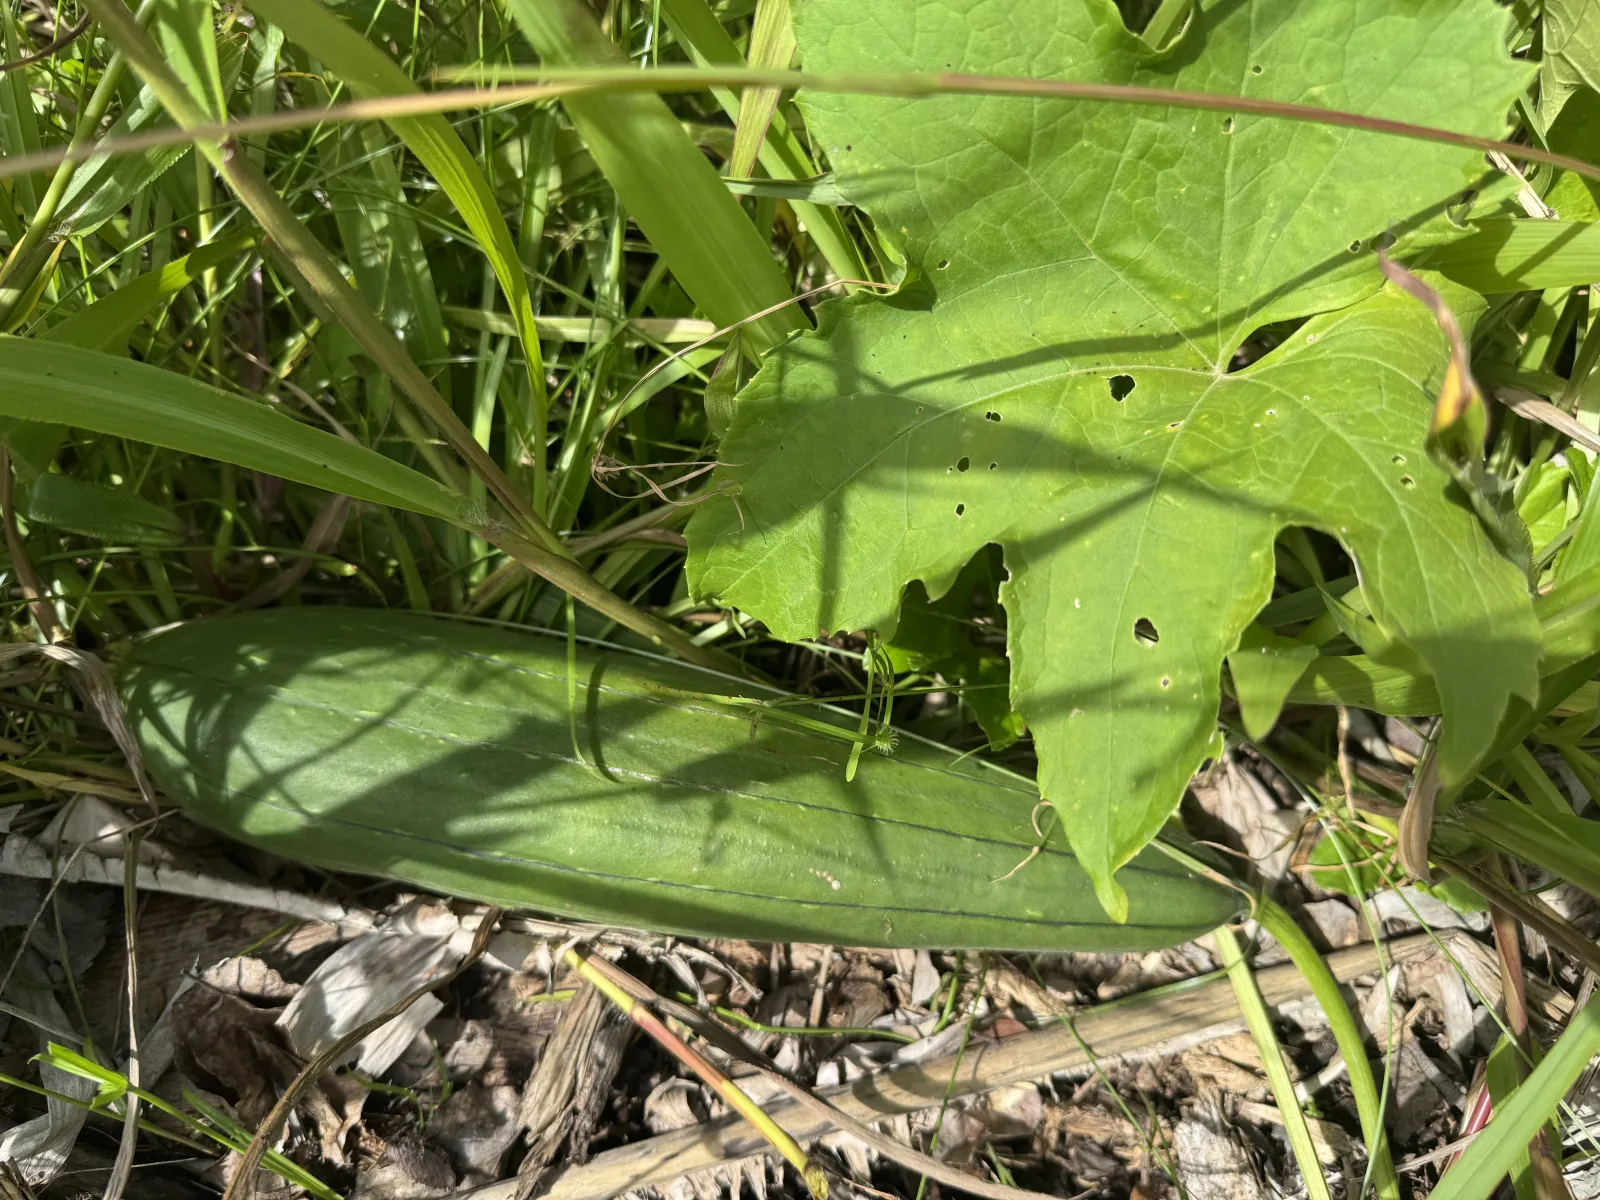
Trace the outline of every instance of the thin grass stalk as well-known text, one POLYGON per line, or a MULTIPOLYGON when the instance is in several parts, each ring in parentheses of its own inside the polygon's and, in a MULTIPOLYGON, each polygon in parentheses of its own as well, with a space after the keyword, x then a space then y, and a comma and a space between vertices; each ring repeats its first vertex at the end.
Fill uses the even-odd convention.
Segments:
MULTIPOLYGON (((771 314, 753 325, 749 333, 758 349, 767 350, 809 324, 799 311, 777 307, 792 291, 774 259, 768 239, 757 230, 673 113, 659 97, 649 93, 605 98, 573 93, 563 97, 563 105, 618 200, 690 297, 719 324, 730 324, 760 310, 771 314)), ((508 0, 507 10, 544 62, 584 68, 634 70, 582 0, 508 0)))
MULTIPOLYGON (((394 121, 390 127, 440 184, 478 241, 507 300, 511 317, 523 349, 527 385, 534 409, 534 425, 541 431, 536 444, 542 447, 549 402, 531 295, 522 260, 495 199, 493 187, 450 124, 437 117, 394 121)), ((315 0, 257 0, 251 7, 312 51, 361 97, 418 91, 406 73, 381 50, 315 0)), ((531 465, 534 478, 534 511, 543 513, 543 455, 535 454, 531 465)), ((487 127, 480 142, 483 162, 493 167, 487 127)))
POLYGON ((1227 970, 1248 1028, 1257 1047, 1293 1153, 1305 1183, 1309 1200, 1333 1200, 1305 1116, 1296 1096, 1293 1081, 1283 1060, 1281 1047, 1272 1028, 1272 1020, 1233 931, 1224 925, 1211 934, 1220 959, 1227 970))
POLYGON ((468 87, 290 111, 225 123, 206 122, 134 136, 17 155, 0 160, 0 179, 32 174, 71 160, 177 144, 310 127, 325 123, 513 106, 552 100, 586 92, 652 91, 663 92, 697 91, 720 86, 766 86, 917 99, 945 95, 1005 96, 1087 102, 1117 103, 1235 113, 1355 129, 1376 134, 1502 153, 1512 161, 1536 162, 1600 181, 1600 165, 1535 147, 1423 125, 1314 106, 1200 92, 1007 76, 940 73, 889 73, 873 76, 720 66, 705 68, 610 69, 606 68, 440 71, 440 79, 512 79, 531 75, 546 82, 468 87))
POLYGON ((1287 911, 1264 895, 1257 900, 1255 916, 1261 927, 1280 943, 1305 978, 1324 1013, 1345 1062, 1367 1148, 1371 1178, 1381 1200, 1399 1200, 1399 1187, 1382 1119, 1382 1103, 1366 1053, 1365 1040, 1333 976, 1311 942, 1287 911))
POLYGON ((598 582, 589 571, 570 557, 547 554, 513 530, 492 525, 480 534, 522 565, 621 625, 646 638, 656 647, 696 665, 722 673, 744 674, 743 666, 736 660, 712 650, 695 645, 687 634, 657 617, 644 612, 598 582))
MULTIPOLYGON (((25 263, 42 241, 76 172, 79 160, 71 160, 54 174, 22 237, 0 267, 0 282, 4 282, 12 270, 25 263)), ((120 52, 113 52, 78 120, 70 146, 79 148, 89 145, 116 95, 128 62, 120 52)), ((151 0, 144 0, 134 18, 141 26, 147 23, 154 8, 151 0)))
POLYGON ((587 958, 570 948, 564 955, 567 964, 608 999, 640 1029, 691 1070, 712 1090, 760 1133, 762 1137, 797 1170, 814 1200, 827 1200, 829 1189, 827 1179, 820 1165, 809 1158, 801 1147, 744 1092, 703 1057, 670 1031, 658 1017, 587 958))

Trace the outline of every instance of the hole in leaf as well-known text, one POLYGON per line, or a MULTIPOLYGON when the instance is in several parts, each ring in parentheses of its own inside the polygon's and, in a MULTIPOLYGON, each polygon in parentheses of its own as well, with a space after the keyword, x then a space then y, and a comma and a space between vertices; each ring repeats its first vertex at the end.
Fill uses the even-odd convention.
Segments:
POLYGON ((964 472, 968 470, 970 466, 970 460, 967 456, 963 456, 956 465, 957 472, 964 472))
POLYGON ((1172 682, 1170 676, 1163 675, 1160 680, 1160 686, 1164 689, 1170 688, 1172 682))
POLYGON ((962 517, 965 511, 965 507, 964 503, 958 503, 955 508, 955 515, 962 517))
POLYGON ((1136 382, 1132 376, 1125 374, 1119 374, 1109 378, 1108 383, 1111 396, 1116 401, 1120 402, 1136 388, 1136 382))
POLYGON ((1231 134, 1234 127, 1234 121, 1232 117, 1229 117, 1224 120, 1222 128, 1225 134, 1231 134))
POLYGON ((985 413, 985 419, 994 422, 1000 422, 1002 418, 998 412, 992 410, 985 413))
POLYGON ((1140 644, 1148 647, 1158 644, 1160 638, 1156 627, 1152 621, 1147 618, 1142 617, 1136 620, 1133 629, 1134 637, 1140 644))
POLYGON ((1254 64, 1251 68, 1252 73, 1258 75, 1262 74, 1264 68, 1259 64, 1254 64))
POLYGON ((947 269, 950 264, 950 260, 946 259, 942 259, 937 265, 937 269, 942 270, 947 269))
POLYGON ((1415 486, 1415 479, 1409 475, 1402 475, 1399 482, 1405 487, 1410 488, 1415 486))
POLYGON ((1397 453, 1392 457, 1392 463, 1399 465, 1405 464, 1407 460, 1403 454, 1397 453))
POLYGON ((991 462, 987 468, 992 471, 997 469, 999 463, 995 462, 991 462))
POLYGON ((1353 254, 1360 252, 1362 244, 1359 240, 1350 243, 1348 247, 1349 252, 1353 254))

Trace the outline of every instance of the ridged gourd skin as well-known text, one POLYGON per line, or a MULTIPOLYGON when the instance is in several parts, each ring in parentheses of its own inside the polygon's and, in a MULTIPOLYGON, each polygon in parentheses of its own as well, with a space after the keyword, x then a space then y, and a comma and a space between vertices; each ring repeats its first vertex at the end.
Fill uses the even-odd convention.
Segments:
MULTIPOLYGON (((285 608, 187 624, 140 641, 120 669, 119 686, 150 772, 168 797, 206 825, 278 855, 328 868, 383 876, 445 894, 666 933, 879 946, 1034 950, 1148 950, 1194 938, 1238 914, 1239 896, 1147 850, 1118 875, 1130 898, 1129 922, 1117 925, 1100 908, 1088 878, 1056 837, 1015 874, 1038 840, 1029 824, 1038 796, 1029 781, 908 735, 890 757, 864 752, 854 782, 844 779, 850 743, 757 717, 765 710, 716 702, 711 696, 782 697, 754 684, 630 651, 581 644, 577 657, 576 754, 570 724, 565 638, 425 615, 339 608, 285 608)), ((809 700, 788 710, 847 729, 855 718, 809 700)))

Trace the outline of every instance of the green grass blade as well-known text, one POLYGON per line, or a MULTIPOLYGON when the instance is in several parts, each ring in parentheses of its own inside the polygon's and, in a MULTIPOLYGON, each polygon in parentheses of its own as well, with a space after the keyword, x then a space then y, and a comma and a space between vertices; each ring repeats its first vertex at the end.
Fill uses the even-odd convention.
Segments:
MULTIPOLYGON (((257 28, 250 36, 250 45, 255 55, 248 91, 251 116, 262 116, 273 112, 276 106, 276 92, 279 61, 285 39, 282 29, 269 23, 257 28)), ((247 147, 247 151, 258 165, 264 165, 267 159, 267 146, 263 143, 247 147)))
POLYGON ((1577 576, 1593 567, 1600 566, 1600 488, 1591 483, 1570 540, 1556 566, 1556 579, 1559 584, 1577 576))
POLYGON ((11 454, 13 466, 19 479, 25 482, 49 470, 55 455, 66 435, 66 428, 60 425, 0 416, 0 441, 4 441, 11 454))
POLYGON ((1543 670, 1547 674, 1557 667, 1572 663, 1600 651, 1600 563, 1558 577, 1556 587, 1536 601, 1536 611, 1540 619, 1545 660, 1543 670))
POLYGON ((1304 1113, 1300 1106, 1272 1024, 1272 1018, 1231 929, 1223 925, 1212 933, 1220 960, 1227 970, 1248 1029, 1256 1045, 1291 1148, 1304 1180, 1309 1200, 1332 1200, 1327 1181, 1323 1173, 1304 1113))
POLYGON ((1499 217, 1478 221, 1476 234, 1421 252, 1410 265, 1438 271, 1453 281, 1487 294, 1583 285, 1600 275, 1600 227, 1584 222, 1553 220, 1529 220, 1499 217))
POLYGON ((1437 687, 1432 679, 1407 669, 1378 663, 1365 655, 1334 656, 1328 655, 1316 658, 1289 690, 1285 702, 1289 704, 1342 704, 1364 708, 1386 715, 1429 715, 1439 713, 1441 705, 1437 687))
POLYGON ((1276 939, 1299 968, 1323 1010, 1343 1057, 1367 1147, 1371 1180, 1381 1200, 1399 1200, 1399 1188, 1383 1122, 1383 1102, 1368 1061, 1363 1034, 1345 1001, 1336 980, 1308 938, 1287 912, 1264 895, 1258 898, 1255 916, 1262 927, 1276 939))
MULTIPOLYGON (((255 242, 253 236, 239 235, 201 248, 131 280, 113 292, 45 331, 40 340, 108 353, 124 354, 129 335, 153 309, 202 277, 203 273, 240 254, 255 242)), ((0 419, 0 432, 11 450, 18 473, 26 480, 46 473, 67 431, 59 424, 0 419)))
MULTIPOLYGON (((662 0, 661 9, 676 38, 701 65, 738 65, 744 61, 734 43, 705 0, 662 0)), ((831 269, 840 278, 867 279, 866 269, 840 215, 826 202, 811 203, 786 197, 831 269)), ((775 112, 759 152, 759 160, 770 176, 784 180, 810 180, 818 174, 817 168, 781 114, 775 112)), ((712 92, 729 117, 738 120, 740 103, 737 93, 725 88, 715 88, 712 92)))
POLYGON ((1461 824, 1481 838, 1531 864, 1553 872, 1567 882, 1596 897, 1600 897, 1600 830, 1594 821, 1574 815, 1540 811, 1528 805, 1491 796, 1480 799, 1460 814, 1461 824))
MULTIPOLYGON (((1485 1084, 1489 1089, 1493 1106, 1498 1107, 1507 1102, 1521 1082, 1522 1073, 1516 1044, 1503 1033, 1489 1056, 1486 1072, 1485 1084)), ((1528 1147, 1524 1146, 1513 1158, 1511 1176, 1516 1200, 1540 1200, 1535 1186, 1528 1147)))
MULTIPOLYGON (((1517 744, 1501 760, 1528 801, 1539 811, 1537 815, 1557 818, 1574 816, 1566 798, 1533 756, 1525 744, 1517 744)), ((1600 834, 1600 829, 1595 829, 1596 834, 1600 834)))
MULTIPOLYGON (((741 95, 732 154, 727 165, 731 175, 743 178, 753 173, 760 148, 765 142, 781 96, 779 88, 747 88, 741 95)), ((785 69, 791 65, 797 48, 791 17, 789 0, 759 0, 750 39, 749 65, 785 69)))
POLYGON ((157 269, 144 273, 40 334, 41 340, 107 353, 123 354, 129 336, 144 318, 160 304, 200 279, 204 272, 215 269, 248 250, 255 242, 254 235, 240 234, 206 245, 157 269))
POLYGON ((212 458, 350 496, 475 526, 485 521, 481 508, 436 482, 380 454, 298 422, 268 406, 237 397, 172 372, 110 356, 29 339, 0 336, 0 416, 51 421, 212 458))
MULTIPOLYGON (((491 491, 545 552, 562 555, 560 541, 462 425, 458 417, 390 332, 345 280, 336 263, 247 156, 227 153, 222 147, 201 139, 197 147, 226 180, 320 302, 332 311, 384 373, 393 379, 452 447, 489 486, 491 491)), ((188 130, 206 124, 200 106, 166 64, 158 47, 134 21, 121 0, 86 0, 110 36, 180 124, 188 130)))
MULTIPOLYGON (((379 191, 390 202, 381 210, 395 268, 406 286, 414 319, 413 326, 423 357, 430 364, 447 362, 449 351, 443 316, 421 234, 406 197, 395 156, 376 125, 364 126, 360 132, 369 157, 367 165, 379 191)), ((434 368, 440 391, 448 400, 451 394, 448 369, 434 368)), ((522 338, 525 328, 516 312, 510 317, 515 335, 522 338)), ((532 366, 541 367, 536 338, 532 366)), ((545 403, 543 390, 538 393, 540 405, 545 403)))
POLYGON ((169 66, 214 121, 226 115, 226 101, 216 41, 212 27, 212 7, 209 0, 158 0, 154 14, 153 33, 166 56, 169 66))
MULTIPOLYGON (((59 226, 77 236, 87 236, 120 213, 136 195, 150 187, 188 152, 188 146, 181 144, 158 146, 131 154, 88 159, 73 176, 59 207, 59 226)), ((104 135, 108 138, 122 138, 174 125, 151 87, 143 85, 104 135)), ((234 70, 242 58, 225 57, 225 71, 231 63, 234 70)))
MULTIPOLYGON (((618 93, 607 96, 571 94, 562 101, 590 152, 626 208, 689 295, 719 327, 729 325, 792 299, 792 293, 768 246, 664 101, 657 95, 618 93)), ((559 66, 620 65, 623 57, 579 0, 510 0, 509 8, 518 25, 546 63, 559 66)), ((746 334, 756 351, 764 351, 808 324, 792 304, 750 324, 746 334)))
MULTIPOLYGON (((0 156, 16 156, 40 150, 39 131, 27 72, 11 71, 0 75, 0 156)), ((9 5, 7 19, 0 22, 0 48, 6 61, 11 61, 23 56, 16 32, 19 23, 11 19, 9 5)), ((17 178, 15 202, 24 213, 32 212, 38 205, 39 198, 34 179, 28 175, 17 178)))
POLYGON ((169 509, 140 498, 127 489, 90 482, 52 471, 36 476, 26 495, 24 510, 30 523, 62 529, 112 544, 170 548, 183 545, 183 521, 169 509))
MULTIPOLYGON (((516 324, 541 425, 548 407, 540 349, 527 279, 513 238, 491 188, 464 143, 443 115, 391 117, 386 121, 445 191, 490 261, 516 324)), ((421 91, 391 58, 315 0, 249 0, 251 9, 281 29, 362 97, 414 95, 421 91)))
POLYGON ((1600 998, 1593 999, 1579 1011, 1547 1055, 1504 1105, 1499 1105, 1492 1119, 1432 1191, 1430 1200, 1486 1200, 1527 1151, 1528 1145, 1600 1049, 1600 998))

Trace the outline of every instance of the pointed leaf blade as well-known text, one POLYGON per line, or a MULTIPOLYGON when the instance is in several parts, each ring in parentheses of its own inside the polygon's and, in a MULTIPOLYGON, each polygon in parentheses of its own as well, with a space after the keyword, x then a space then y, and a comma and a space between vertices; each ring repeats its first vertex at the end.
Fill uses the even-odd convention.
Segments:
POLYGON ((64 345, 6 336, 0 338, 0 416, 63 424, 213 458, 346 495, 478 527, 485 520, 481 507, 433 480, 371 450, 295 421, 270 407, 157 368, 64 345))

